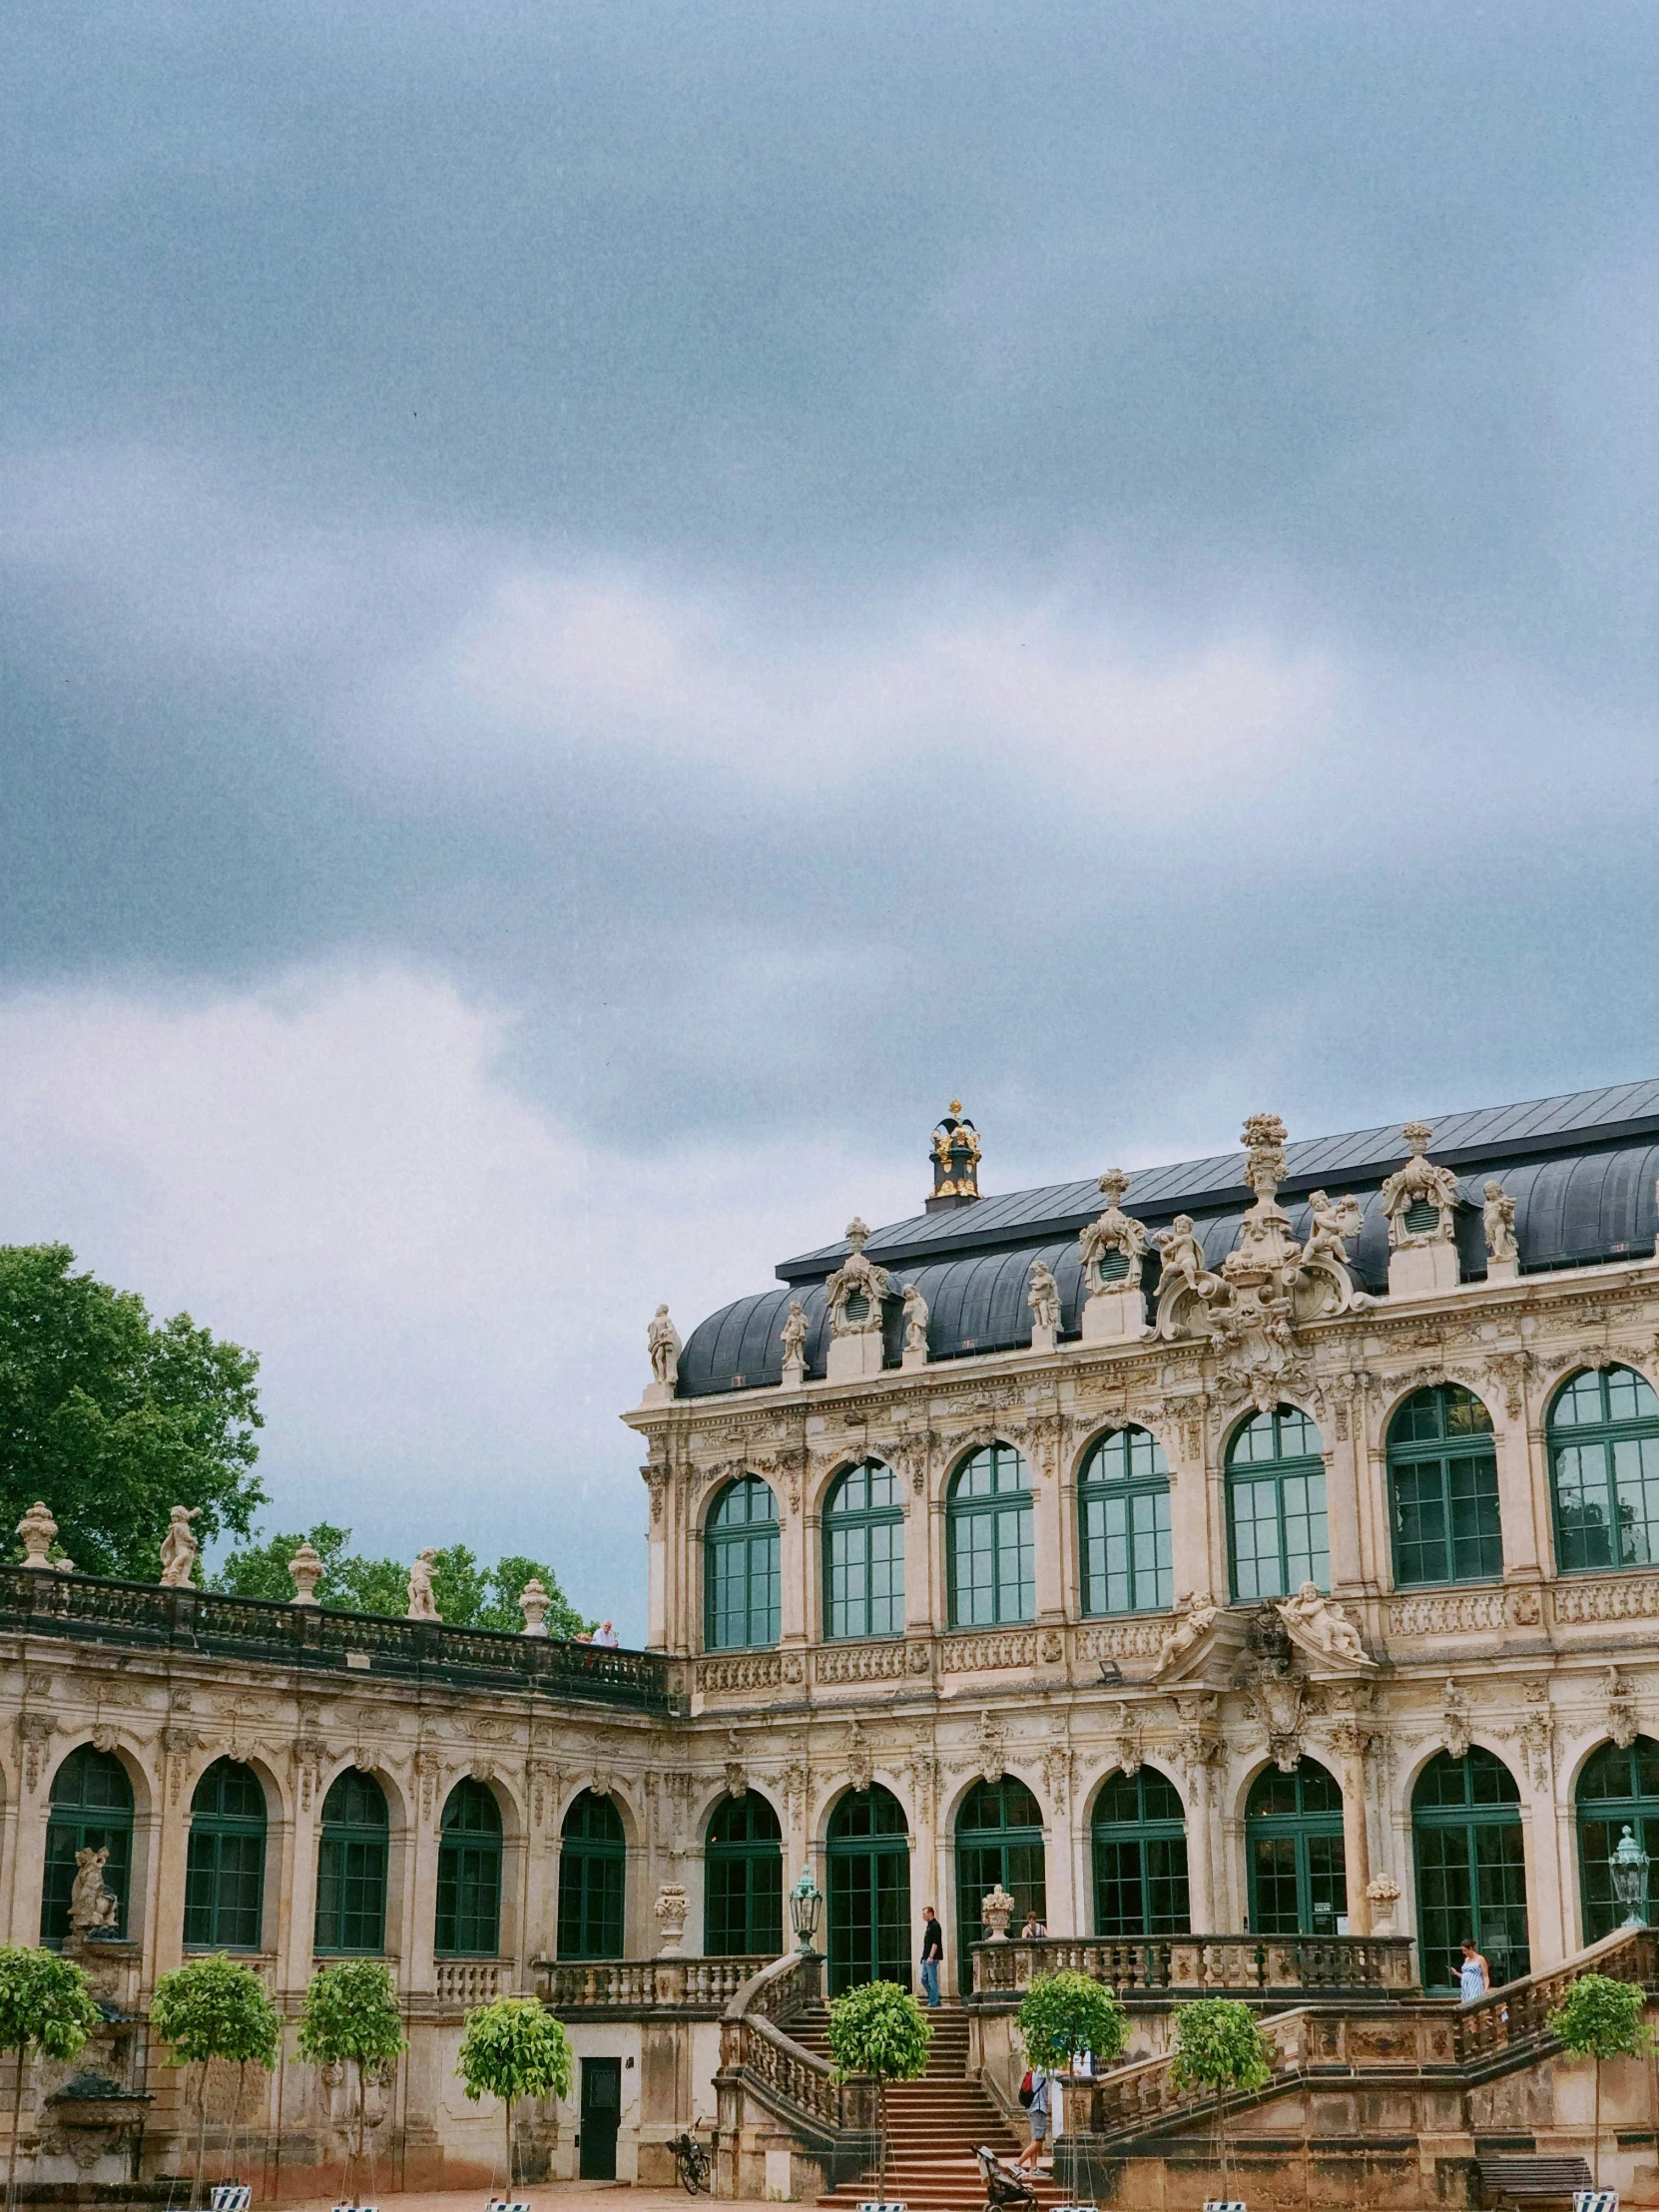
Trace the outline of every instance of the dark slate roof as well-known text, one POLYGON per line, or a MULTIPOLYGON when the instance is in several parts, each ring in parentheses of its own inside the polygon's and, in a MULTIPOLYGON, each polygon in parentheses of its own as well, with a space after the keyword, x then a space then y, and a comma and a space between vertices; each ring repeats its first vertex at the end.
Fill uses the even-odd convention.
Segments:
MULTIPOLYGON (((1522 1271, 1570 1267, 1652 1253, 1659 1228, 1659 1080, 1434 1118, 1429 1157, 1456 1170, 1465 1204, 1457 1236, 1465 1276, 1485 1271, 1480 1185, 1495 1175, 1515 1202, 1522 1271)), ((1075 1235, 1105 1205, 1094 1177, 910 1218, 871 1234, 865 1250, 900 1283, 916 1282, 929 1306, 929 1352, 934 1360, 1021 1347, 1031 1339, 1025 1285, 1032 1261, 1046 1260, 1061 1287, 1064 1334, 1076 1334, 1082 1292, 1075 1235)), ((693 1397, 781 1382, 781 1333, 791 1297, 800 1297, 809 1320, 808 1375, 823 1376, 828 1337, 823 1283, 849 1251, 844 1240, 779 1265, 782 1287, 729 1305, 693 1330, 680 1363, 680 1394, 693 1397)), ((1387 1241, 1378 1191, 1407 1154, 1397 1123, 1347 1135, 1291 1143, 1280 1197, 1300 1239, 1307 1230, 1306 1195, 1318 1188, 1361 1196, 1366 1223, 1350 1254, 1367 1289, 1386 1294, 1387 1241)), ((1155 1230, 1183 1211, 1193 1215, 1212 1268, 1231 1250, 1250 1198, 1242 1152, 1133 1172, 1124 1208, 1155 1230)), ((896 1300, 885 1317, 887 1365, 897 1366, 901 1329, 896 1300)))

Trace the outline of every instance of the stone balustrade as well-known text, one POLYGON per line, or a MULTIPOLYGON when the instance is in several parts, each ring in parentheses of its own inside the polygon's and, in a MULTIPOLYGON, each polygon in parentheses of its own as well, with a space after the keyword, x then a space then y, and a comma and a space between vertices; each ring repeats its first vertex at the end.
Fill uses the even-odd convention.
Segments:
POLYGON ((589 2012, 665 2012, 719 2018, 744 1984, 755 1976, 759 1960, 741 1957, 680 1957, 645 1960, 561 1961, 538 1959, 532 1962, 543 1979, 540 1992, 553 2010, 565 2016, 589 2012))
POLYGON ((469 2007, 491 2002, 509 1991, 512 1974, 512 1961, 497 1959, 438 1959, 435 1963, 435 1988, 439 2004, 469 2007))
POLYGON ((1020 1995, 1036 1977, 1069 1969, 1082 1972, 1127 1994, 1138 1991, 1254 1995, 1283 1992, 1406 1994, 1414 1988, 1411 1937, 1262 1937, 1245 1935, 1193 1935, 1163 1937, 1014 1939, 973 1946, 973 2001, 983 2003, 1020 1995))

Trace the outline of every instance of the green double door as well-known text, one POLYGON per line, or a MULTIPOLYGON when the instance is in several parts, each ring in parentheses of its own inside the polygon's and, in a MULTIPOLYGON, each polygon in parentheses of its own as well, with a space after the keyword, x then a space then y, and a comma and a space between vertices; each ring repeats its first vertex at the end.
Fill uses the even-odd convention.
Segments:
POLYGON ((834 1809, 827 1841, 829 1983, 831 1996, 866 1981, 884 1979, 910 1988, 911 1920, 909 1886, 909 1838, 902 1809, 888 1791, 876 1785, 847 1794, 834 1809))
POLYGON ((1045 1859, 1040 1809, 1029 1788, 1009 1775, 994 1783, 978 1783, 961 1805, 955 1832, 958 1986, 964 1995, 971 1987, 971 1945, 989 1936, 980 1919, 981 1900, 999 1885, 1015 1899, 1009 1934, 1016 1936, 1028 1912, 1034 1910, 1039 1921, 1046 1923, 1045 1859))
POLYGON ((1254 1935, 1334 1936, 1347 1913, 1346 1865, 1341 1791, 1334 1777, 1320 1764, 1304 1757, 1290 1775, 1271 1767, 1258 1778, 1247 1801, 1246 1825, 1251 1931, 1254 1935))
POLYGON ((1443 1752, 1427 1763, 1412 1793, 1412 1819, 1419 1927, 1419 1969, 1424 1987, 1439 1992, 1458 1988, 1462 1940, 1470 1936, 1487 1961, 1494 1987, 1530 1971, 1523 1836, 1518 1788, 1508 1770, 1491 1752, 1473 1746, 1459 1760, 1443 1752))

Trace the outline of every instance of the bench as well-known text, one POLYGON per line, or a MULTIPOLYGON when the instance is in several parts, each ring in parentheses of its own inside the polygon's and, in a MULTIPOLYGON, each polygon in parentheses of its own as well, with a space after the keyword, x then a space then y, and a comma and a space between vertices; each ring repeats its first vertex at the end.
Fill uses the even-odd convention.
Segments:
POLYGON ((1543 2207, 1556 2206, 1563 2212, 1572 2212, 1572 2199, 1593 2187, 1589 2165, 1579 2156, 1476 2156, 1479 2203, 1491 2212, 1510 2206, 1517 2212, 1542 2212, 1543 2207))

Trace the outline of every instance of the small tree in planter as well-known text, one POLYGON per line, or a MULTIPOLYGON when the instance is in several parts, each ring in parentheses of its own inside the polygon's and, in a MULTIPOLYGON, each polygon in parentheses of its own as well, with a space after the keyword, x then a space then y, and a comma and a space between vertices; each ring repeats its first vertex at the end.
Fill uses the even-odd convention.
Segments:
POLYGON ((894 1982, 877 1980, 852 1988, 830 2004, 828 2038, 833 2079, 840 2082, 854 2075, 869 2075, 876 2082, 878 2118, 878 2192, 884 2202, 887 2147, 885 2088, 889 2082, 916 2080, 925 2070, 932 2029, 925 2013, 914 1997, 894 1982))
POLYGON ((280 2032, 279 2016, 259 1974, 223 1952, 194 1958, 158 1978, 151 2008, 151 2026, 169 2047, 166 2063, 173 2068, 199 2063, 199 2133, 191 2205, 201 2203, 211 2065, 215 2058, 238 2064, 237 2100, 232 2122, 233 2142, 249 2063, 257 2063, 269 2071, 276 2063, 280 2032))
POLYGON ((573 2076, 573 2053, 563 2024, 535 1997, 507 1996, 467 2012, 456 2069, 469 2099, 476 2102, 486 2093, 498 2096, 505 2108, 506 2150, 505 2193, 510 2196, 514 2185, 513 2148, 513 2107, 523 2097, 568 2096, 573 2076))
POLYGON ((1028 2065, 1052 2072, 1067 2070, 1073 2054, 1088 2051, 1098 2063, 1110 2063, 1120 2055, 1128 2039, 1129 2023, 1124 2007, 1113 1990, 1080 1971, 1067 1970, 1033 1979, 1018 2012, 1018 2026, 1028 2065))
POLYGON ((79 1964, 52 1951, 30 1946, 0 1946, 0 2047, 15 2053, 16 2073, 6 2192, 7 2212, 15 2204, 16 2161, 25 2071, 30 2050, 61 2060, 75 2059, 102 2018, 87 1976, 79 1964))
POLYGON ((1181 2087, 1207 2090, 1218 2096, 1217 2121, 1223 2200, 1230 2195, 1225 2103, 1230 2093, 1247 2092, 1263 2086, 1272 2076, 1273 2047, 1261 2030, 1249 2006, 1238 1999, 1206 1998, 1176 2005, 1172 2015, 1175 2079, 1181 2087))
POLYGON ((383 1963, 369 1958, 352 1958, 317 1970, 309 1983, 300 2009, 297 2042, 302 2059, 320 2065, 349 2062, 356 2070, 356 2129, 352 2168, 353 2185, 362 2161, 366 2115, 365 2072, 393 2060, 406 2046, 391 1973, 383 1963))
POLYGON ((1596 2185, 1599 2189, 1601 2070, 1603 2059, 1639 2055, 1651 2047, 1652 2037, 1644 2022, 1645 1994, 1641 1986, 1592 1972, 1578 1976, 1570 1985, 1561 2004, 1549 2015, 1547 2026, 1572 2056, 1591 2056, 1595 2060, 1594 2131, 1596 2185))

